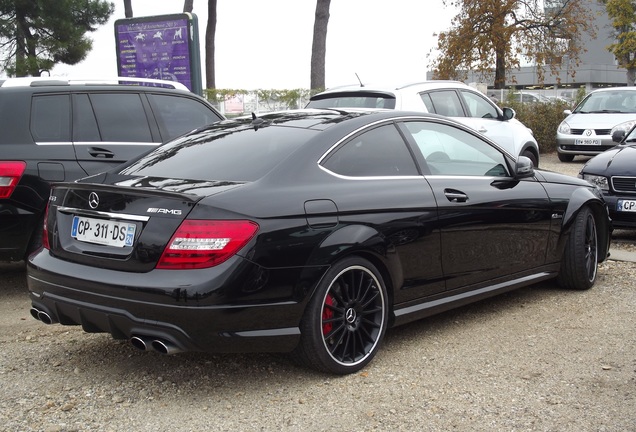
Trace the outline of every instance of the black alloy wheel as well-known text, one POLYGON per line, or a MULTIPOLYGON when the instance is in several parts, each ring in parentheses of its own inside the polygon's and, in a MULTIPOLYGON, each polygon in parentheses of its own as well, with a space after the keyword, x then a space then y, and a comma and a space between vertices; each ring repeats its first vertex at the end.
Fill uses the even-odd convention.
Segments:
POLYGON ((585 290, 591 288, 594 284, 596 279, 598 266, 598 241, 595 218, 592 212, 589 208, 583 208, 577 215, 575 219, 565 248, 558 279, 558 283, 565 288, 579 290, 585 290))
POLYGON ((340 374, 346 374, 356 372, 368 364, 377 352, 386 330, 388 316, 387 295, 383 281, 377 269, 367 260, 356 257, 351 257, 341 261, 333 266, 320 284, 307 310, 301 328, 301 341, 295 352, 297 358, 306 365, 322 371, 340 374))

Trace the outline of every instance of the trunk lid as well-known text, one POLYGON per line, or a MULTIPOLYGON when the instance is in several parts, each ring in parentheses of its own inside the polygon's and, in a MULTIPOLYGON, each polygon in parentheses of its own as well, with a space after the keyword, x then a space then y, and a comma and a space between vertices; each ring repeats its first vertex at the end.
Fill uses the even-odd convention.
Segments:
POLYGON ((49 234, 49 247, 52 254, 68 261, 109 269, 134 272, 146 272, 155 268, 166 246, 177 229, 196 205, 203 197, 217 194, 239 186, 243 183, 203 181, 163 178, 113 176, 103 174, 92 178, 87 182, 56 184, 52 189, 46 227, 49 234))

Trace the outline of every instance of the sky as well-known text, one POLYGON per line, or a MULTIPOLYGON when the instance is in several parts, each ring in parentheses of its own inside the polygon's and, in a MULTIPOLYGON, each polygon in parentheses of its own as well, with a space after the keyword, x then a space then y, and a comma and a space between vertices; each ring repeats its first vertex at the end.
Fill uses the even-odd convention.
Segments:
MULTIPOLYGON (((327 88, 342 85, 357 83, 356 73, 363 83, 405 83, 425 80, 430 61, 427 56, 437 44, 436 33, 449 29, 456 10, 444 6, 441 0, 332 0, 328 25, 325 75, 327 88)), ((217 16, 215 68, 216 87, 220 89, 281 89, 310 88, 310 62, 316 0, 219 0, 217 4, 217 16)), ((86 78, 94 78, 117 75, 114 24, 116 20, 125 18, 123 0, 113 0, 116 9, 108 23, 89 35, 93 40, 93 49, 85 60, 74 66, 56 65, 50 75, 86 78)), ((133 16, 138 17, 182 13, 183 0, 132 0, 133 16)), ((194 0, 193 13, 197 16, 201 46, 203 50, 207 20, 207 0, 194 0)), ((205 73, 203 69, 202 76, 205 87, 205 73)), ((200 60, 204 62, 203 51, 200 60)))

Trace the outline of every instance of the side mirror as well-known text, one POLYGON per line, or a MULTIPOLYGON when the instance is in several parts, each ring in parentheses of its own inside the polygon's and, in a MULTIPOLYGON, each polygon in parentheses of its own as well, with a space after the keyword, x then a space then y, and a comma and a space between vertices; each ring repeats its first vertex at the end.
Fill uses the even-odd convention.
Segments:
POLYGON ((523 156, 519 156, 516 162, 514 175, 516 179, 526 178, 534 176, 534 167, 532 161, 527 157, 523 156))
POLYGON ((566 110, 565 111, 564 109, 563 114, 568 115, 572 114, 572 111, 568 109, 566 110))
POLYGON ((626 135, 626 131, 622 130, 617 130, 612 133, 612 141, 618 143, 622 142, 626 135))
POLYGON ((503 109, 503 119, 506 120, 510 120, 516 117, 516 113, 513 108, 505 107, 503 109))

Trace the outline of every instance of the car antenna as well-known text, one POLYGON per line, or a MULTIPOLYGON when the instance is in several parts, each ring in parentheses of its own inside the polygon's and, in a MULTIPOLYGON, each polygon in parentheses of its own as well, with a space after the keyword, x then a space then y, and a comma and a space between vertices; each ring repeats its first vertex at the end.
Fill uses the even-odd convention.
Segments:
POLYGON ((364 87, 364 85, 359 77, 357 73, 354 73, 360 84, 360 87, 364 87))
POLYGON ((251 113, 252 117, 252 123, 251 123, 253 126, 255 131, 257 131, 259 127, 263 125, 263 124, 267 122, 264 119, 260 118, 258 118, 254 112, 251 113))

